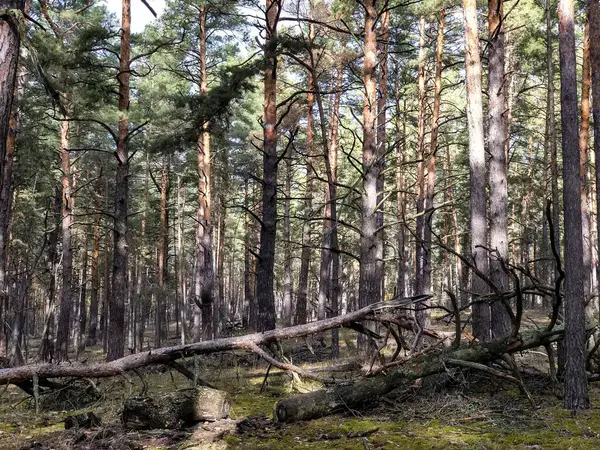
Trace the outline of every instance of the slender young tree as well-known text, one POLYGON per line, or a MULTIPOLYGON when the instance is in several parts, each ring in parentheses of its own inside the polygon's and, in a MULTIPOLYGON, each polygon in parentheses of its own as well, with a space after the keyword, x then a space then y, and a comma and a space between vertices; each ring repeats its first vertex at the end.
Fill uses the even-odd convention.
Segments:
MULTIPOLYGON (((439 121, 441 101, 444 38, 445 16, 445 10, 441 10, 439 19, 437 33, 435 59, 434 96, 433 111, 431 121, 431 127, 429 151, 424 179, 424 200, 423 207, 424 223, 422 248, 423 254, 423 282, 421 294, 431 294, 432 252, 432 234, 434 207, 434 201, 439 130, 439 121)), ((419 311, 421 325, 429 328, 430 316, 429 311, 426 307, 419 311)))
MULTIPOLYGON (((484 274, 488 273, 487 237, 486 202, 486 174, 483 120, 483 107, 481 85, 481 62, 479 54, 479 39, 476 0, 463 0, 463 5, 465 21, 465 50, 467 94, 467 114, 469 137, 470 198, 470 218, 471 254, 477 269, 484 274)), ((490 339, 490 308, 486 303, 476 302, 473 305, 473 333, 475 337, 485 341, 490 339)), ((488 289, 485 281, 475 274, 472 274, 471 290, 475 298, 485 294, 488 289)))
POLYGON ((580 203, 581 199, 580 163, 578 146, 579 138, 576 74, 577 70, 576 61, 573 0, 559 0, 559 44, 561 95, 562 152, 563 156, 563 208, 565 232, 565 245, 564 250, 565 262, 565 385, 564 407, 572 410, 590 407, 586 372, 586 343, 583 274, 581 269, 583 265, 582 219, 580 203))

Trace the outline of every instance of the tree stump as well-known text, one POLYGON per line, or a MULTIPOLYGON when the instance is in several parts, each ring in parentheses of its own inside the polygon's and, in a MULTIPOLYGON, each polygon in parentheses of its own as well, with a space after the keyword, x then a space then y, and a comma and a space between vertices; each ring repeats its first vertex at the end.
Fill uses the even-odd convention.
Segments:
POLYGON ((200 387, 182 390, 156 397, 133 397, 125 400, 122 416, 123 423, 126 428, 137 429, 179 429, 203 421, 213 421, 228 417, 231 405, 230 396, 225 392, 207 387, 201 386, 200 387))

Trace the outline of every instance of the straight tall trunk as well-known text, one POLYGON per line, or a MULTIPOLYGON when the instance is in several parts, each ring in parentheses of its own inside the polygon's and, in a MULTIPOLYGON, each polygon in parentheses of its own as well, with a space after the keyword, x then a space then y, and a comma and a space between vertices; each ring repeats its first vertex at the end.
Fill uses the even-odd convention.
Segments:
MULTIPOLYGON (((368 0, 363 3, 365 11, 365 34, 363 47, 364 57, 362 77, 364 91, 362 168, 363 172, 360 253, 359 291, 359 308, 381 301, 382 263, 382 248, 381 231, 377 227, 378 195, 377 188, 380 175, 376 137, 377 99, 376 73, 377 59, 377 34, 376 30, 377 12, 377 0, 368 0)), ((359 343, 361 351, 367 351, 367 344, 360 334, 359 343)))
POLYGON ((381 243, 381 253, 379 256, 382 275, 381 278, 381 295, 385 297, 385 269, 384 222, 384 202, 385 180, 384 176, 386 153, 386 137, 388 74, 388 54, 390 27, 390 11, 386 7, 381 13, 379 18, 380 26, 380 35, 378 40, 377 49, 379 57, 378 65, 377 110, 377 135, 376 139, 377 151, 378 178, 377 181, 377 210, 376 214, 379 237, 378 238, 381 243))
POLYGON ((61 195, 61 189, 56 187, 54 201, 52 208, 52 214, 53 219, 51 223, 52 230, 49 234, 48 239, 48 259, 50 274, 50 280, 44 314, 45 318, 39 354, 42 361, 47 362, 51 362, 54 358, 54 341, 55 319, 56 284, 57 278, 58 256, 57 248, 61 218, 61 208, 62 204, 61 195))
MULTIPOLYGON (((343 80, 343 70, 341 66, 338 66, 336 80, 336 91, 334 96, 333 107, 330 122, 329 148, 326 157, 326 165, 328 182, 328 186, 326 200, 332 204, 328 210, 331 227, 331 264, 330 301, 330 316, 333 317, 340 314, 340 310, 341 284, 340 280, 341 274, 341 265, 339 248, 338 231, 337 194, 338 151, 339 145, 338 141, 339 129, 339 114, 343 80), (330 164, 327 168, 327 162, 330 164)), ((335 358, 339 356, 339 330, 335 328, 332 332, 332 357, 335 358)))
MULTIPOLYGON (((8 234, 8 205, 9 199, 6 195, 8 191, 6 172, 6 165, 12 163, 12 159, 7 151, 7 140, 9 132, 9 126, 15 90, 20 44, 20 35, 18 22, 15 15, 0 13, 0 67, 2 67, 0 75, 0 184, 1 202, 0 207, 0 322, 5 323, 4 316, 6 312, 3 307, 7 303, 6 282, 6 253, 8 234)), ((0 0, 0 10, 18 9, 23 10, 24 6, 24 0, 0 0)), ((0 329, 0 353, 5 346, 4 325, 0 329)))
POLYGON ((77 328, 74 341, 77 353, 77 357, 85 348, 85 334, 88 320, 87 311, 87 292, 88 274, 87 276, 89 259, 88 254, 88 247, 90 243, 90 238, 89 227, 88 227, 84 244, 82 251, 82 264, 79 295, 79 302, 77 308, 77 328))
MULTIPOLYGON (((463 5, 465 20, 465 47, 467 98, 467 114, 469 137, 470 198, 470 216, 471 256, 478 269, 484 274, 488 274, 488 256, 485 250, 487 246, 486 189, 486 176, 485 153, 483 123, 483 108, 481 84, 481 62, 479 52, 479 39, 476 0, 463 0, 463 5)), ((472 307, 473 335, 481 340, 486 341, 490 339, 490 309, 488 304, 476 301, 488 292, 488 288, 484 280, 473 273, 471 284, 471 290, 475 302, 472 307)))
POLYGON ((187 269, 184 251, 185 247, 184 236, 185 225, 184 218, 186 191, 182 184, 181 176, 178 176, 177 183, 177 250, 178 272, 179 295, 177 300, 177 304, 179 309, 179 320, 181 325, 180 334, 180 339, 181 345, 185 345, 186 341, 186 332, 187 316, 186 301, 188 297, 187 286, 187 269))
POLYGON ((278 135, 277 130, 277 79, 276 75, 277 61, 276 47, 277 43, 277 27, 282 0, 266 0, 266 21, 264 87, 264 109, 263 126, 264 132, 263 149, 262 212, 260 247, 257 267, 256 288, 256 295, 258 310, 258 327, 259 331, 274 329, 276 320, 275 309, 274 284, 274 275, 277 211, 277 167, 278 163, 277 148, 278 135))
MULTIPOLYGON (((424 266, 425 251, 424 248, 424 238, 425 220, 424 213, 425 191, 424 163, 425 161, 425 120, 427 104, 426 93, 426 66, 426 38, 425 17, 421 16, 419 22, 419 33, 420 37, 419 44, 418 87, 418 108, 417 131, 417 170, 416 185, 417 191, 416 218, 415 235, 416 239, 415 252, 415 261, 414 292, 417 295, 423 294, 429 287, 424 286, 425 281, 424 266)), ((420 320, 424 320, 423 313, 419 312, 417 316, 420 320)))
MULTIPOLYGON (((552 202, 552 218, 554 233, 554 239, 556 247, 560 248, 561 235, 560 230, 561 226, 560 215, 560 202, 558 186, 558 161, 556 139, 555 99, 553 49, 552 22, 552 15, 551 0, 546 0, 546 50, 547 72, 547 92, 546 111, 545 148, 550 156, 550 171, 552 202)), ((559 276, 558 275, 555 265, 551 263, 553 270, 548 272, 554 274, 553 279, 559 276)))
POLYGON ((580 168, 581 192, 582 231, 583 247, 583 265, 582 267, 585 299, 591 294, 592 255, 590 233, 590 217, 588 205, 588 150, 590 119, 590 102, 591 80, 590 53, 589 14, 587 14, 586 22, 584 32, 584 37, 582 61, 582 65, 581 102, 580 106, 581 118, 579 140, 580 168))
MULTIPOLYGON (((89 316, 87 335, 87 345, 93 346, 96 345, 97 338, 99 295, 100 282, 99 273, 100 237, 100 216, 99 212, 95 212, 94 217, 92 243, 91 266, 91 275, 90 273, 91 282, 89 316)), ((97 211, 99 207, 97 197, 95 197, 95 206, 97 211)))
POLYGON ((167 339, 168 328, 167 317, 167 303, 168 294, 167 279, 168 273, 167 262, 169 234, 168 201, 168 194, 170 182, 169 175, 169 157, 164 155, 161 172, 160 193, 160 226, 157 250, 157 269, 159 293, 156 298, 155 337, 155 344, 156 348, 160 348, 162 343, 167 339))
POLYGON ((73 219, 72 212, 72 185, 69 150, 70 123, 66 115, 60 123, 60 153, 62 176, 62 206, 61 219, 62 241, 62 289, 57 326, 55 349, 55 356, 58 361, 68 360, 69 339, 71 326, 71 312, 73 305, 73 263, 72 230, 73 219))
POLYGON ((565 245, 564 249, 565 269, 565 337, 564 342, 566 359, 565 366, 564 407, 572 410, 589 407, 589 401, 586 370, 586 359, 585 304, 582 267, 583 263, 582 219, 580 203, 581 199, 580 162, 578 145, 579 139, 576 74, 577 70, 576 61, 573 0, 559 0, 559 41, 561 96, 561 114, 563 169, 563 208, 565 232, 565 245))
MULTIPOLYGON (((196 242, 196 271, 195 294, 201 308, 201 329, 196 321, 193 340, 198 341, 200 337, 204 340, 213 339, 214 277, 212 235, 211 210, 211 158, 209 122, 204 120, 197 142, 198 156, 197 166, 198 174, 198 200, 196 242)), ((206 96, 208 92, 208 83, 206 49, 208 36, 206 27, 207 13, 207 7, 203 5, 200 9, 200 31, 199 42, 201 74, 200 91, 202 96, 206 96)))
POLYGON ((311 260, 312 228, 309 219, 312 212, 312 199, 314 188, 314 171, 313 160, 315 151, 314 150, 314 88, 313 71, 308 72, 307 114, 306 147, 306 185, 304 205, 304 218, 302 238, 302 245, 300 261, 299 277, 296 302, 296 324, 306 324, 308 313, 307 308, 308 298, 309 273, 311 260))
POLYGON ((120 65, 118 77, 119 93, 118 109, 120 114, 118 125, 117 156, 117 166, 115 188, 114 241, 112 292, 110 300, 109 317, 107 360, 111 361, 124 356, 125 336, 125 306, 128 293, 128 259, 129 255, 127 241, 129 187, 128 117, 130 93, 130 37, 131 15, 130 0, 122 0, 122 17, 121 34, 120 65))
MULTIPOLYGON (((505 84, 505 36, 503 6, 503 0, 488 0, 489 51, 488 60, 488 92, 489 134, 488 138, 489 152, 489 236, 491 252, 490 265, 490 277, 501 292, 507 292, 509 288, 509 279, 508 274, 503 268, 503 263, 508 257, 508 230, 507 226, 508 210, 507 169, 506 152, 507 130, 505 84)), ((491 306, 491 339, 502 339, 510 333, 510 322, 509 315, 503 302, 497 300, 491 306)))
POLYGON ((150 175, 149 158, 147 155, 144 178, 144 197, 140 228, 139 243, 139 257, 137 273, 135 297, 136 295, 135 306, 136 313, 138 320, 136 334, 137 347, 141 352, 143 349, 146 325, 147 319, 150 313, 150 301, 149 294, 146 289, 146 285, 148 266, 147 244, 146 239, 148 201, 148 187, 150 175))
MULTIPOLYGON (((423 257, 423 273, 422 294, 430 294, 431 290, 432 256, 432 234, 434 207, 435 181, 436 179, 436 163, 438 147, 439 125, 439 120, 441 100, 443 63, 442 59, 444 42, 445 10, 441 10, 437 31, 436 52, 435 79, 433 112, 431 122, 431 133, 429 151, 425 176, 424 209, 423 213, 424 217, 423 241, 422 245, 423 257)), ((427 303, 420 303, 421 309, 417 309, 417 317, 421 325, 428 328, 430 320, 430 314, 429 309, 423 308, 427 303)))
POLYGON ((396 183, 397 195, 396 199, 397 207, 398 226, 397 235, 397 254, 396 295, 403 296, 407 294, 406 289, 407 285, 406 253, 405 245, 406 235, 405 192, 404 194, 405 186, 403 166, 405 158, 407 145, 406 122, 406 100, 404 98, 402 112, 400 109, 400 94, 399 87, 400 83, 399 68, 396 64, 396 85, 395 89, 396 105, 396 138, 401 143, 397 146, 396 153, 396 183), (400 124, 400 116, 402 118, 400 124))
POLYGON ((253 260, 251 249, 253 249, 252 238, 253 232, 251 228, 250 215, 250 202, 249 181, 247 178, 244 182, 244 302, 243 325, 244 329, 255 329, 256 324, 251 322, 251 318, 255 310, 254 297, 253 281, 254 275, 253 260))
MULTIPOLYGON (((594 139, 593 143, 595 159, 596 203, 597 202, 596 212, 600 212, 600 4, 593 0, 589 0, 590 51, 590 57, 592 77, 592 81, 591 85, 593 102, 592 106, 593 122, 593 133, 594 139)), ((596 279, 600 285, 600 263, 596 264, 596 279)), ((597 229, 596 237, 600 239, 600 220, 596 220, 597 229)))
POLYGON ((283 308, 282 316, 284 326, 291 326, 292 322, 292 293, 293 289, 292 278, 291 219, 291 186, 293 174, 291 152, 285 157, 285 164, 286 170, 284 191, 285 189, 284 212, 283 237, 284 243, 284 263, 283 308))
MULTIPOLYGON (((325 111, 316 68, 317 64, 314 53, 310 51, 310 68, 312 84, 319 114, 322 146, 327 183, 325 191, 325 201, 323 231, 323 243, 321 261, 319 291, 319 314, 321 315, 322 304, 327 309, 323 312, 326 317, 333 317, 338 315, 339 304, 339 273, 340 267, 338 245, 338 222, 336 198, 338 131, 338 117, 343 73, 339 67, 336 84, 337 90, 334 100, 331 128, 329 134, 326 125, 325 111), (331 138, 336 139, 335 143, 328 142, 331 138)), ((339 334, 337 330, 332 330, 332 358, 339 357, 339 334)))

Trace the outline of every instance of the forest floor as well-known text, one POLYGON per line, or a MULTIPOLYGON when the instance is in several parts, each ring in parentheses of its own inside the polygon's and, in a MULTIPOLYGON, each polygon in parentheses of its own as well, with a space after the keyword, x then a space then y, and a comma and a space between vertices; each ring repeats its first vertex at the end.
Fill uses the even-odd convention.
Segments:
MULTIPOLYGON (((318 387, 310 384, 296 385, 289 375, 273 369, 265 383, 266 364, 249 354, 232 352, 198 358, 201 376, 218 388, 229 392, 232 398, 231 422, 223 422, 219 427, 232 429, 231 433, 206 441, 202 425, 181 431, 164 430, 128 431, 121 428, 120 413, 125 399, 142 391, 144 378, 150 396, 189 387, 191 383, 177 372, 160 367, 149 367, 141 374, 93 381, 102 396, 86 407, 78 409, 77 400, 66 397, 52 409, 45 408, 36 414, 31 397, 13 385, 0 392, 0 449, 176 449, 197 450, 220 449, 430 449, 464 448, 483 449, 600 449, 600 386, 590 385, 593 409, 579 412, 575 417, 564 409, 547 375, 547 360, 543 349, 534 349, 517 356, 525 383, 535 400, 535 408, 515 385, 480 373, 450 369, 444 374, 424 379, 407 390, 394 392, 359 410, 350 410, 321 419, 293 424, 278 424, 271 421, 273 407, 279 399, 318 387), (102 427, 85 430, 64 430, 64 417, 90 411, 102 419, 102 427)), ((314 368, 332 364, 326 357, 328 349, 312 345, 312 353, 301 339, 287 344, 296 364, 314 368)), ((343 332, 349 339, 342 339, 342 354, 352 355, 352 332, 343 332)), ((100 347, 86 350, 86 357, 92 360, 102 358, 100 347)), ((334 364, 348 363, 349 359, 339 359, 334 364)))

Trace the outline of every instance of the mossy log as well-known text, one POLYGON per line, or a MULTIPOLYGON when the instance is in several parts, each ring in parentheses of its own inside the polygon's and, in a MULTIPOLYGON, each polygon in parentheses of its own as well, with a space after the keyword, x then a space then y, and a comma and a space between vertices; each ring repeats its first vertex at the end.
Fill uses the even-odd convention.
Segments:
MULTIPOLYGON (((281 422, 292 422, 317 418, 350 408, 360 407, 376 400, 394 389, 410 385, 417 379, 445 371, 447 361, 458 360, 482 363, 496 359, 507 353, 513 353, 545 345, 562 339, 564 334, 564 326, 557 326, 552 331, 540 330, 525 331, 516 337, 488 343, 481 343, 453 350, 443 350, 436 353, 427 353, 416 356, 405 363, 382 373, 309 393, 296 396, 279 401, 275 408, 275 419, 281 422)), ((586 329, 591 330, 596 325, 588 324, 586 329)))
POLYGON ((207 387, 202 386, 195 388, 181 390, 156 397, 131 397, 125 401, 122 416, 122 422, 126 428, 135 429, 177 429, 192 425, 201 421, 214 421, 228 417, 231 406, 231 399, 226 392, 207 387))

